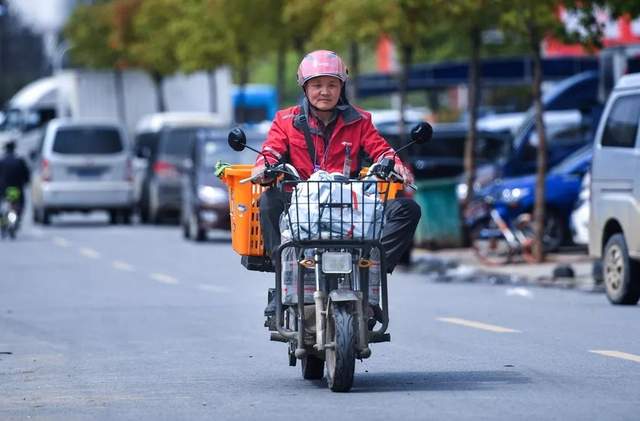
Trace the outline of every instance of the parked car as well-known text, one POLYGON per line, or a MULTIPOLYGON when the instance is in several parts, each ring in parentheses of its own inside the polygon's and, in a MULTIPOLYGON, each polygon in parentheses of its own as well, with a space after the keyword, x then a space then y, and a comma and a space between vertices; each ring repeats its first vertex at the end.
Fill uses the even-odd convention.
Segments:
MULTIPOLYGON (((544 118, 546 134, 547 158, 547 164, 549 168, 557 165, 573 152, 592 142, 597 120, 593 120, 591 114, 587 115, 576 109, 571 110, 549 111, 544 112, 544 118)), ((507 159, 502 165, 501 172, 502 176, 510 177, 536 173, 537 164, 538 135, 533 121, 527 117, 514 138, 512 148, 507 159)))
POLYGON ((33 221, 49 225, 51 216, 57 212, 104 210, 108 211, 111 223, 123 222, 129 224, 133 207, 133 192, 131 158, 125 139, 122 128, 111 123, 54 119, 47 125, 35 155, 35 163, 32 178, 33 221))
MULTIPOLYGON (((591 145, 587 145, 568 157, 561 163, 550 171, 546 179, 545 201, 546 205, 544 242, 547 250, 552 252, 568 240, 569 224, 570 215, 578 198, 581 187, 582 178, 591 165, 592 151, 591 145)), ((491 198, 490 203, 500 212, 503 219, 509 221, 524 213, 532 213, 534 208, 536 175, 523 176, 499 180, 481 190, 477 197, 476 201, 486 202, 487 197, 491 198)), ((467 225, 472 230, 475 223, 484 216, 480 211, 483 207, 471 205, 465 218, 467 225)))
POLYGON ((640 73, 623 76, 610 95, 597 131, 595 140, 591 187, 591 212, 589 228, 589 252, 594 257, 603 259, 603 274, 607 297, 614 304, 636 304, 640 298, 640 145, 638 128, 640 119, 640 73))
POLYGON ((164 216, 179 216, 182 205, 182 186, 181 175, 195 139, 203 132, 223 127, 221 120, 214 115, 203 113, 177 113, 160 113, 149 115, 141 119, 137 126, 134 145, 134 170, 135 176, 134 193, 137 210, 143 223, 159 223, 164 216))
MULTIPOLYGON (((452 177, 460 176, 464 171, 464 149, 468 128, 465 123, 442 123, 434 125, 433 138, 425 144, 412 146, 409 150, 406 158, 407 162, 411 167, 417 179, 452 177)), ((478 172, 482 173, 482 167, 487 164, 491 165, 505 156, 509 149, 508 136, 498 133, 479 131, 476 147, 478 172)), ((382 125, 379 129, 382 136, 395 148, 401 147, 401 141, 396 124, 382 125)), ((419 121, 410 121, 406 123, 407 130, 414 126, 419 121)))
MULTIPOLYGON (((208 231, 214 229, 229 229, 230 220, 229 215, 229 202, 227 188, 215 174, 215 169, 218 162, 238 164, 249 164, 255 162, 255 153, 247 149, 241 152, 237 152, 230 149, 227 144, 227 138, 229 130, 217 130, 213 129, 199 132, 191 148, 183 179, 183 187, 181 221, 184 237, 196 241, 202 241, 206 239, 208 231)), ((246 129, 246 133, 248 145, 260 150, 262 142, 266 136, 266 132, 246 129)))

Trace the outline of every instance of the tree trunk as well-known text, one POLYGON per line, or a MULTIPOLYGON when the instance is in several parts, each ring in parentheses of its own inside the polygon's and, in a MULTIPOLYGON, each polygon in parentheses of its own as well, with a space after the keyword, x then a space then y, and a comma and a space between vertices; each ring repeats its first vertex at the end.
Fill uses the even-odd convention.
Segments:
POLYGON ((163 89, 162 88, 163 77, 160 73, 154 72, 152 74, 152 79, 155 87, 157 98, 157 108, 158 112, 163 112, 167 111, 166 106, 163 89))
POLYGON ((360 60, 360 55, 359 46, 357 42, 353 41, 350 44, 350 58, 349 79, 348 90, 347 94, 349 99, 355 102, 357 98, 358 92, 357 78, 359 74, 360 60))
POLYGON ((475 154, 477 134, 477 123, 479 100, 479 93, 480 88, 479 83, 481 37, 480 30, 476 25, 470 30, 471 52, 471 59, 469 69, 468 96, 469 125, 465 148, 464 164, 465 168, 465 176, 467 192, 463 202, 463 209, 465 209, 473 197, 475 176, 476 164, 475 154))
POLYGON ((249 79, 249 61, 248 57, 244 57, 240 66, 239 75, 238 98, 238 107, 236 110, 236 119, 238 123, 242 123, 246 122, 247 117, 246 113, 245 94, 245 89, 249 79))
POLYGON ((216 70, 208 70, 207 73, 207 77, 209 88, 209 110, 211 113, 215 113, 219 112, 218 105, 218 90, 216 74, 216 70))
POLYGON ((535 111, 536 129, 538 139, 537 152, 537 170, 534 213, 534 221, 535 235, 533 252, 537 262, 544 262, 543 234, 544 230, 545 208, 545 187, 547 159, 546 146, 546 132, 543 117, 543 106, 541 96, 541 88, 542 78, 540 45, 541 39, 538 29, 533 22, 529 22, 529 37, 530 45, 533 55, 533 98, 535 111))
MULTIPOLYGON (((400 146, 402 146, 407 143, 406 128, 406 124, 404 116, 407 105, 407 98, 409 75, 413 56, 414 48, 411 44, 404 44, 401 46, 402 62, 402 66, 399 83, 399 87, 400 105, 398 125, 400 146)), ((408 153, 406 150, 400 153, 402 159, 406 159, 408 153)))
POLYGON ((116 68, 114 72, 115 92, 118 117, 120 123, 124 128, 128 130, 128 124, 126 111, 126 107, 124 95, 124 87, 123 74, 122 70, 116 68))
POLYGON ((285 79, 286 71, 286 46, 283 40, 278 47, 276 54, 276 81, 277 97, 278 105, 277 109, 281 107, 284 100, 285 94, 285 89, 286 83, 285 79))

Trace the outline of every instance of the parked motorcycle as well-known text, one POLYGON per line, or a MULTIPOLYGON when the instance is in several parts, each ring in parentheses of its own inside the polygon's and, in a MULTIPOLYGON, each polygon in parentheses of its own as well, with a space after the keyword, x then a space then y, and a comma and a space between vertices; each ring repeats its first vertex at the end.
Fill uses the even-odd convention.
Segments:
MULTIPOLYGON (((270 187, 286 192, 288 197, 285 212, 281 219, 282 243, 273 253, 273 263, 275 267, 275 288, 270 292, 276 307, 274 323, 270 326, 271 340, 288 343, 289 364, 294 367, 300 359, 303 379, 322 379, 325 365, 329 389, 335 392, 348 392, 353 384, 356 358, 364 359, 372 356, 369 344, 390 341, 390 335, 387 331, 389 322, 386 259, 380 240, 384 223, 384 213, 386 201, 393 198, 396 190, 404 181, 401 176, 393 171, 394 159, 387 159, 371 166, 362 178, 355 179, 318 172, 305 181, 301 180, 295 168, 287 164, 266 165, 265 173, 239 180, 222 179, 231 187, 232 239, 237 240, 238 227, 249 220, 245 211, 254 206, 262 189, 256 186, 250 204, 236 200, 237 190, 242 184, 262 179, 264 175, 279 177, 276 185, 270 187), (381 325, 375 330, 376 318, 381 325)), ((401 149, 428 141, 433 133, 429 123, 421 123, 412 130, 411 142, 401 149)), ((229 145, 238 152, 246 147, 246 138, 241 129, 234 129, 229 135, 229 145)), ((247 236, 254 235, 258 225, 247 231, 247 236)), ((248 175, 251 168, 243 168, 248 175)), ((251 219, 258 217, 252 213, 251 219)))
POLYGON ((5 191, 5 196, 0 203, 0 238, 4 239, 5 238, 15 239, 19 227, 20 203, 20 190, 15 187, 8 187, 5 191))
POLYGON ((532 249, 534 238, 534 231, 532 221, 532 215, 528 213, 512 214, 504 204, 499 203, 491 196, 484 196, 483 198, 473 201, 467 209, 466 214, 466 223, 469 228, 470 242, 476 256, 479 260, 488 265, 500 265, 512 262, 516 258, 521 258, 527 262, 535 262, 532 249))

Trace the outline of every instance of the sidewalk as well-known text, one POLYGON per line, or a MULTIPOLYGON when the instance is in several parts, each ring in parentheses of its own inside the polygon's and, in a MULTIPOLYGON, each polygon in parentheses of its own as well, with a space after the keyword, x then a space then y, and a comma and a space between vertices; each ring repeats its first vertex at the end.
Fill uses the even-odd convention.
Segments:
POLYGON ((412 272, 425 273, 436 281, 447 282, 458 280, 470 282, 481 280, 497 283, 549 286, 599 291, 600 287, 595 285, 592 274, 592 260, 583 249, 563 249, 558 253, 548 254, 545 263, 533 264, 522 262, 517 262, 499 266, 488 266, 483 264, 475 257, 472 249, 460 248, 431 251, 415 249, 413 259, 412 272), (574 278, 554 278, 553 271, 559 265, 569 265, 574 271, 574 278))

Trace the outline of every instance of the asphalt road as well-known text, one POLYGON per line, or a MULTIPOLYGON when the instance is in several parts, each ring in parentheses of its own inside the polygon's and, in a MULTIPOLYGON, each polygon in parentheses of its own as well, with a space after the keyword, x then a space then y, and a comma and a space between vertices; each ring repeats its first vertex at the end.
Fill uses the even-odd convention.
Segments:
POLYGON ((51 227, 33 227, 27 223, 15 242, 0 242, 0 419, 226 420, 267 419, 301 416, 305 419, 466 420, 640 420, 640 307, 612 307, 603 295, 569 290, 472 284, 427 282, 422 274, 398 273, 391 278, 390 306, 392 343, 372 345, 373 357, 357 363, 354 389, 348 394, 330 393, 324 381, 304 381, 298 367, 288 367, 285 343, 269 342, 261 314, 265 304, 265 290, 272 282, 269 275, 244 271, 223 233, 201 245, 183 240, 177 226, 110 226, 100 217, 71 216, 55 220, 51 227))

